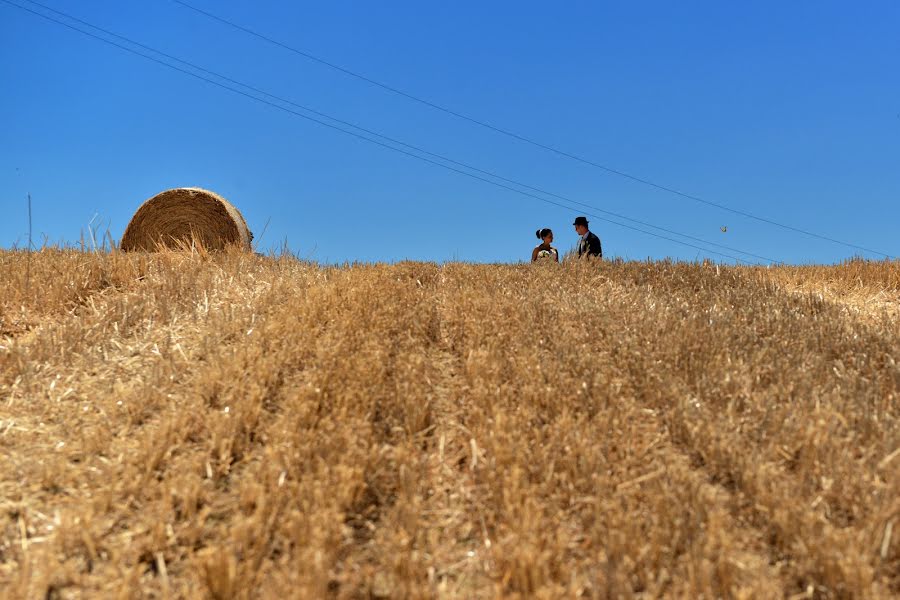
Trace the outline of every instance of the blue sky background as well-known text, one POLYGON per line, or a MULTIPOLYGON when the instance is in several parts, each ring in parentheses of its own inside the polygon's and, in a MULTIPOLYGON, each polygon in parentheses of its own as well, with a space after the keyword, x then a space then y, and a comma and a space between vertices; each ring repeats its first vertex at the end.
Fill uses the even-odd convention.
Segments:
MULTIPOLYGON (((609 166, 725 205, 896 255, 900 249, 900 2, 647 2, 254 2, 191 0, 197 5, 318 56, 442 105, 609 166)), ((27 235, 26 194, 32 193, 35 236, 75 243, 96 214, 119 239, 136 207, 157 192, 176 186, 202 186, 218 192, 238 206, 257 235, 271 218, 260 249, 286 243, 299 255, 324 262, 414 259, 505 262, 528 259, 538 227, 552 227, 559 247, 566 250, 576 241, 570 222, 582 211, 558 208, 420 162, 289 115, 121 51, 0 2, 0 246, 24 245, 27 235)), ((771 227, 627 180, 504 137, 378 89, 212 21, 170 1, 44 0, 45 4, 259 88, 422 147, 582 202, 739 249, 795 263, 838 261, 854 254, 852 249, 771 227)), ((633 259, 721 257, 591 219, 607 253, 633 259)))

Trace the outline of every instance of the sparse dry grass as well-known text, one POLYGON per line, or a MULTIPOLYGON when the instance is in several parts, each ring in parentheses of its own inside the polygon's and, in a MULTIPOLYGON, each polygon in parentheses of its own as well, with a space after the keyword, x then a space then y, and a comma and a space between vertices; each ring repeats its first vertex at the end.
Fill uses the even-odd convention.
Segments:
POLYGON ((837 267, 732 268, 662 262, 503 266, 415 263, 329 268, 238 253, 91 254, 49 250, 35 255, 0 252, 0 595, 12 598, 526 597, 885 598, 900 594, 900 330, 897 316, 900 264, 855 262, 837 267))
POLYGON ((761 281, 773 282, 783 289, 801 293, 806 293, 843 306, 850 312, 869 318, 880 319, 883 315, 895 320, 900 316, 900 264, 896 261, 869 261, 854 259, 837 266, 813 265, 767 269, 751 269, 761 281))

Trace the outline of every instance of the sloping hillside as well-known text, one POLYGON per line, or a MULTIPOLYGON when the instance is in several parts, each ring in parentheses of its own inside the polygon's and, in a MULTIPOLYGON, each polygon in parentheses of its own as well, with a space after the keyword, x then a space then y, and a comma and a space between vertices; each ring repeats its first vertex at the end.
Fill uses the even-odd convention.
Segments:
POLYGON ((620 263, 513 266, 411 263, 333 268, 243 254, 98 255, 50 250, 35 254, 0 253, 0 595, 15 598, 146 597, 385 597, 602 597, 883 598, 900 593, 900 264, 855 262, 839 267, 748 269, 665 263, 620 263))

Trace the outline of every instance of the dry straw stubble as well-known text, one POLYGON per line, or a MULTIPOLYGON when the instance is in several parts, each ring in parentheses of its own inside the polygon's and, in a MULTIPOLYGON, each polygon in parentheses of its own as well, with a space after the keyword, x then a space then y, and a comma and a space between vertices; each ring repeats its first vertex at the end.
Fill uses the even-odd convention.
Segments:
POLYGON ((126 229, 120 244, 121 249, 127 251, 154 251, 161 247, 174 247, 199 242, 206 250, 221 250, 228 246, 236 246, 249 250, 252 239, 252 234, 239 210, 224 198, 211 191, 199 188, 174 188, 160 193, 146 201, 136 212, 126 229))
MULTIPOLYGON (((844 301, 864 292, 885 298, 898 291, 895 263, 765 271, 665 263, 564 264, 550 270, 511 265, 404 264, 321 268, 288 258, 272 261, 245 252, 88 255, 61 251, 35 254, 33 279, 43 292, 35 298, 0 297, 0 311, 23 325, 5 327, 0 350, 0 597, 283 597, 886 598, 900 594, 900 410, 900 331, 889 313, 854 312, 794 286, 828 284, 844 301)), ((0 279, 23 282, 24 256, 0 252, 0 279)))

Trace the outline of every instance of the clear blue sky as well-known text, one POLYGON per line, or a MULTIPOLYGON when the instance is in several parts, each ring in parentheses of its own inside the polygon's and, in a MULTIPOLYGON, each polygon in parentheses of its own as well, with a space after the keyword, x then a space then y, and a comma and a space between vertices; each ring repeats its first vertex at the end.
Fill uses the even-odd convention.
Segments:
MULTIPOLYGON (((609 166, 744 211, 899 256, 900 245, 900 2, 645 2, 252 2, 192 0, 194 4, 313 54, 442 105, 609 166)), ((414 259, 512 262, 529 258, 538 227, 551 227, 562 250, 575 243, 571 220, 582 211, 558 208, 420 162, 273 109, 124 52, 0 2, 0 204, 0 246, 24 245, 27 234, 26 193, 32 193, 35 236, 74 243, 96 213, 118 239, 139 203, 158 192, 176 186, 202 186, 222 194, 239 207, 257 236, 271 217, 261 250, 285 241, 300 255, 324 262, 414 259)), ((855 251, 768 226, 600 171, 496 134, 396 96, 219 24, 170 1, 42 0, 49 6, 264 90, 433 151, 594 206, 755 253, 797 263, 839 261, 855 251)), ((608 256, 694 259, 713 255, 591 219, 608 256)))

